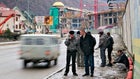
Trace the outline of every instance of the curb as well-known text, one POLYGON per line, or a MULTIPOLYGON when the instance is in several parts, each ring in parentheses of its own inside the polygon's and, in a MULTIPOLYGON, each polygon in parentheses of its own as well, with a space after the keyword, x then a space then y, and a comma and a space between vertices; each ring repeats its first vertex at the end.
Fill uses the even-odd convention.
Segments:
POLYGON ((19 44, 21 42, 17 41, 12 41, 14 42, 2 42, 1 41, 0 46, 7 45, 19 44))
POLYGON ((61 72, 65 67, 66 66, 63 67, 49 75, 42 79, 48 79, 57 73, 61 72))

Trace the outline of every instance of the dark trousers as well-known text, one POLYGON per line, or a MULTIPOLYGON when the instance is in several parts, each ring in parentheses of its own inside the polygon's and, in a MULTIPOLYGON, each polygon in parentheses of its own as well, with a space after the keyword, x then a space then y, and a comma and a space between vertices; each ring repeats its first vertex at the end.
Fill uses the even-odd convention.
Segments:
POLYGON ((108 58, 110 64, 112 59, 111 56, 111 55, 113 48, 114 47, 109 47, 107 48, 108 54, 108 58))
POLYGON ((85 69, 85 74, 89 74, 89 65, 90 67, 90 71, 92 75, 94 72, 94 58, 93 54, 89 55, 85 55, 84 57, 85 69))
POLYGON ((101 46, 100 51, 101 63, 102 66, 105 66, 106 64, 106 57, 105 52, 106 48, 102 47, 101 46))
POLYGON ((75 63, 76 59, 76 52, 78 51, 71 51, 67 50, 66 65, 66 68, 65 73, 68 73, 69 71, 70 61, 72 57, 72 72, 75 73, 76 73, 76 67, 75 63))

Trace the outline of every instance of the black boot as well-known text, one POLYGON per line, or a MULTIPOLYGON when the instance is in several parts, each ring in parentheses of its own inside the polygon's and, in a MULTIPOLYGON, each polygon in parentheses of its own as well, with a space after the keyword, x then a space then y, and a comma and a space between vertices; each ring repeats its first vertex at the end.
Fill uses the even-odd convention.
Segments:
POLYGON ((65 71, 64 76, 67 76, 67 73, 65 71))
POLYGON ((74 76, 78 76, 78 74, 77 73, 73 73, 74 76))
POLYGON ((108 67, 112 67, 112 64, 110 63, 107 64, 108 67))

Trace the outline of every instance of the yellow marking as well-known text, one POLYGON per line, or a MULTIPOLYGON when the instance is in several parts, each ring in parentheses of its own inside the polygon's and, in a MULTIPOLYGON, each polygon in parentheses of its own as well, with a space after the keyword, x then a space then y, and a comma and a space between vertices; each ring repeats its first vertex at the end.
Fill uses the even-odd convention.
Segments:
POLYGON ((140 55, 139 54, 135 54, 135 61, 139 62, 140 64, 140 55))
POLYGON ((139 50, 140 46, 140 39, 133 39, 133 51, 135 54, 135 60, 140 63, 140 48, 139 50))

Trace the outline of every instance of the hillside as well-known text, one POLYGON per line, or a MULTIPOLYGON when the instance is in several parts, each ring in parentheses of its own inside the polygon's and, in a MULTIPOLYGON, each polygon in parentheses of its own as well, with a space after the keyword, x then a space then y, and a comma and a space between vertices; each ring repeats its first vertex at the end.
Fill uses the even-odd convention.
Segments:
MULTIPOLYGON (((72 7, 80 8, 80 0, 0 0, 0 2, 4 3, 7 7, 13 8, 14 6, 18 6, 21 10, 25 10, 30 11, 30 12, 35 14, 36 15, 49 15, 49 9, 52 5, 54 2, 59 1, 63 2, 64 4, 64 5, 72 7)), ((83 7, 87 9, 93 10, 93 7, 90 6, 93 6, 93 1, 95 0, 83 0, 83 4, 87 4, 85 5, 89 4, 87 5, 89 6, 83 7)), ((98 0, 99 4, 106 3, 106 0, 98 0)), ((105 8, 107 7, 102 6, 98 8, 101 8, 99 9, 105 8)))

